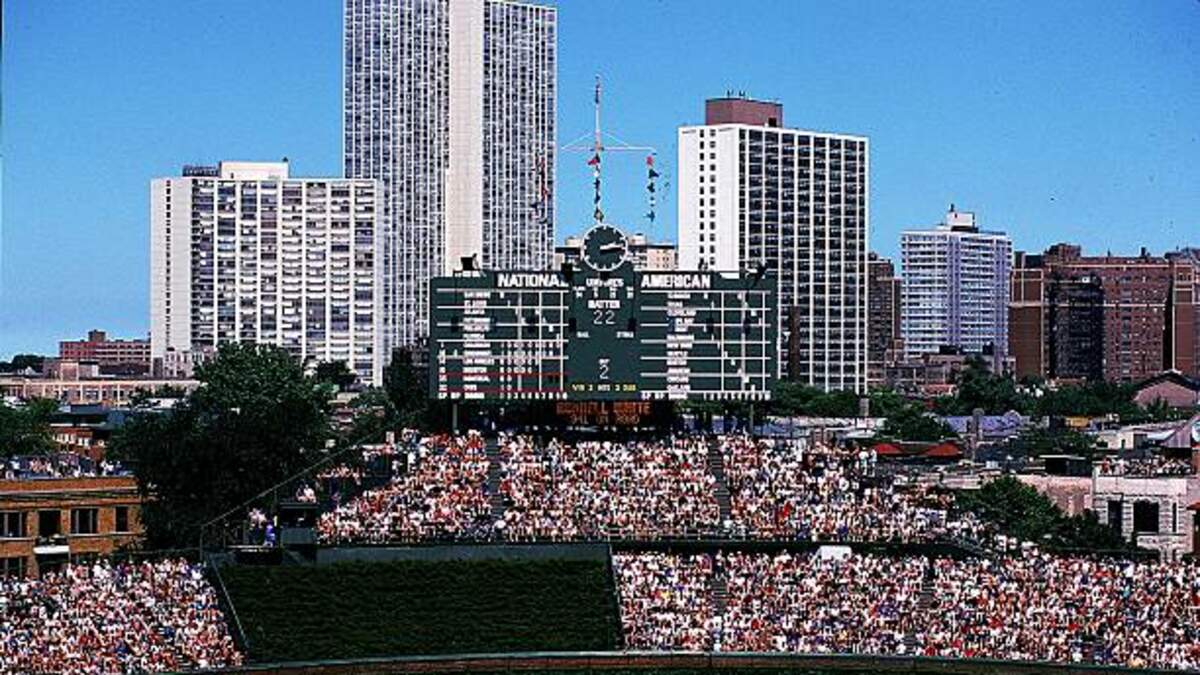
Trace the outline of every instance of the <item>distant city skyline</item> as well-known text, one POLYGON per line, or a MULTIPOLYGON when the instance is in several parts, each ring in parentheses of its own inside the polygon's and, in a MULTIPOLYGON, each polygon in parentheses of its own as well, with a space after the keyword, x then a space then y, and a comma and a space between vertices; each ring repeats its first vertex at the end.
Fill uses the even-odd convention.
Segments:
MULTIPOLYGON (((647 227, 641 157, 615 156, 605 164, 605 220, 662 241, 676 239, 675 130, 702 121, 704 99, 731 90, 784 103, 789 127, 866 135, 871 141, 870 248, 896 260, 901 230, 935 224, 948 203, 977 213, 984 227, 1010 233, 1016 249, 1039 250, 1059 241, 1081 244, 1087 253, 1161 251, 1200 243, 1200 169, 1194 161, 1200 142, 1200 3, 1188 2, 977 6, 950 3, 822 5, 784 1, 747 4, 714 2, 546 3, 558 6, 558 144, 591 131, 593 76, 604 76, 604 129, 633 144, 656 146, 663 179, 655 227, 647 227)), ((228 5, 195 2, 86 4, 5 2, 3 60, 3 207, 0 235, 0 359, 25 351, 53 353, 58 341, 98 327, 117 337, 142 337, 149 331, 148 181, 156 176, 177 174, 181 165, 231 159, 275 161, 288 154, 295 176, 341 176, 342 2, 228 5)), ((583 154, 560 153, 556 180, 556 242, 591 224, 591 180, 583 154)))

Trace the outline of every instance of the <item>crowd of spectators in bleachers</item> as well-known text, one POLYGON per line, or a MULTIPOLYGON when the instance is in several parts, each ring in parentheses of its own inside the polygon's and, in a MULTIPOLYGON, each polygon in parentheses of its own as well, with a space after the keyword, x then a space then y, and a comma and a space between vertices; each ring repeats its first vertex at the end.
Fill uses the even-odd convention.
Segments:
POLYGON ((1101 461, 1099 471, 1102 476, 1151 477, 1175 477, 1186 476, 1196 473, 1190 459, 1167 457, 1159 454, 1155 454, 1144 457, 1132 458, 1107 458, 1101 461))
POLYGON ((503 517, 497 522, 498 534, 509 540, 561 540, 611 538, 652 539, 717 533, 721 514, 715 496, 715 477, 706 468, 707 444, 703 438, 675 438, 662 441, 596 442, 563 443, 555 440, 541 446, 522 436, 501 437, 501 490, 506 506, 503 517))
POLYGON ((214 589, 206 580, 200 567, 179 559, 167 559, 151 562, 113 564, 108 561, 70 565, 37 578, 0 578, 0 672, 75 675, 175 671, 240 665, 242 658, 227 629, 214 589))
POLYGON ((1200 669, 1200 568, 1193 562, 1120 562, 1056 556, 1029 549, 1019 555, 992 560, 984 558, 961 561, 940 560, 935 563, 933 601, 923 627, 923 653, 927 655, 1069 662, 1085 661, 1122 666, 1200 669))
POLYGON ((46 455, 13 456, 3 462, 3 480, 27 480, 95 477, 129 475, 129 471, 118 462, 103 460, 97 461, 75 453, 62 452, 46 455))
POLYGON ((384 487, 367 491, 321 516, 316 524, 321 543, 381 543, 401 541, 456 539, 475 539, 488 536, 491 529, 490 508, 486 487, 488 464, 483 437, 475 432, 457 437, 442 435, 422 439, 416 443, 412 462, 403 474, 396 476, 384 487))
POLYGON ((710 589, 714 563, 709 555, 682 556, 663 553, 639 553, 635 554, 614 554, 613 563, 619 587, 620 611, 626 646, 631 649, 654 650, 711 650, 714 635, 719 635, 719 618, 715 615, 710 589))
POLYGON ((651 649, 713 649, 719 651, 783 651, 807 653, 900 654, 965 658, 1041 661, 1196 670, 1200 666, 1200 569, 1195 562, 1136 562, 1053 556, 1028 546, 1018 555, 972 559, 893 557, 855 554, 722 552, 715 555, 622 554, 616 559, 627 647, 651 649), (714 610, 717 587, 725 588, 723 613, 714 610))
POLYGON ((728 651, 777 651, 815 653, 903 654, 905 637, 911 631, 927 563, 923 557, 893 558, 870 556, 824 556, 805 553, 793 554, 785 552, 775 555, 733 552, 720 554, 719 565, 726 577, 728 599, 719 648, 728 651))
POLYGON ((945 534, 952 497, 915 486, 899 486, 890 475, 877 473, 877 459, 872 450, 817 445, 809 447, 795 441, 753 438, 733 434, 720 439, 726 480, 731 496, 731 517, 736 533, 753 538, 792 539, 832 542, 859 541, 928 541, 945 534))
MULTIPOLYGON (((489 463, 482 436, 472 433, 465 439, 409 437, 389 454, 394 465, 390 483, 350 499, 331 499, 333 506, 320 518, 319 535, 324 543, 377 543, 421 539, 491 539, 512 541, 633 540, 716 537, 833 542, 874 541, 917 543, 975 533, 982 526, 968 514, 953 514, 953 496, 878 470, 874 452, 738 436, 570 442, 554 439, 540 443, 527 436, 499 435, 497 444, 495 496, 488 493, 489 463), (720 487, 709 452, 720 458, 730 495, 728 518, 723 519, 718 497, 720 487)), ((329 467, 316 477, 322 486, 332 480, 362 481, 359 470, 329 467)), ((309 502, 320 499, 321 490, 301 482, 295 498, 309 502)))

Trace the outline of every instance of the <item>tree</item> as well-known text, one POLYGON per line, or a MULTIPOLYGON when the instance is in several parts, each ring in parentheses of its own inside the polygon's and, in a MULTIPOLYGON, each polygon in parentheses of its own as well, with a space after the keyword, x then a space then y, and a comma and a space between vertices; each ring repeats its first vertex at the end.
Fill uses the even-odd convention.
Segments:
POLYGON ((1055 428, 1041 428, 1035 427, 1023 431, 1013 442, 1014 448, 1022 452, 1028 457, 1036 457, 1047 454, 1067 454, 1089 457, 1097 451, 1094 439, 1088 435, 1067 427, 1055 428))
POLYGON ((935 417, 924 412, 916 404, 910 404, 896 410, 886 418, 881 434, 884 437, 905 441, 924 442, 935 442, 956 435, 953 429, 935 417))
POLYGON ((398 349, 393 352, 391 361, 384 372, 384 389, 393 409, 395 427, 404 428, 417 428, 424 425, 428 407, 428 388, 426 374, 414 365, 411 352, 406 349, 398 349))
POLYGON ((1005 476, 987 483, 976 492, 964 492, 959 499, 960 507, 973 512, 983 520, 996 525, 1004 533, 1024 541, 1032 541, 1051 550, 1077 549, 1101 551, 1122 549, 1130 546, 1116 531, 1099 523, 1094 514, 1089 512, 1079 516, 1066 516, 1054 502, 1031 486, 1025 484, 1011 476, 1005 476))
POLYGON ((941 398, 934 404, 939 413, 949 415, 972 415, 976 409, 982 409, 985 414, 1003 414, 1011 410, 1026 413, 1032 408, 1032 398, 1021 392, 1013 378, 992 373, 983 360, 978 357, 969 358, 957 378, 957 391, 954 396, 941 398))
POLYGON ((0 361, 0 372, 19 372, 28 368, 39 373, 42 369, 45 361, 45 357, 33 354, 15 354, 10 361, 0 361))
POLYGON ((142 515, 152 546, 175 547, 195 544, 201 524, 238 506, 316 460, 330 436, 329 387, 308 376, 290 354, 276 347, 248 344, 223 346, 215 359, 197 369, 196 377, 202 385, 166 412, 142 412, 133 416, 116 436, 109 452, 132 466, 145 499, 142 515))
POLYGON ((357 377, 348 367, 344 361, 323 361, 318 363, 315 369, 314 376, 319 381, 327 383, 335 387, 340 391, 345 391, 356 383, 357 377))
POLYGON ((52 399, 38 398, 31 400, 20 406, 11 406, 0 400, 0 456, 6 457, 30 455, 41 455, 53 452, 56 446, 50 428, 50 419, 59 409, 58 402, 52 399))
POLYGON ((851 391, 842 391, 826 392, 811 386, 784 380, 777 382, 773 391, 770 411, 774 414, 782 416, 849 417, 857 416, 859 412, 858 395, 851 391))

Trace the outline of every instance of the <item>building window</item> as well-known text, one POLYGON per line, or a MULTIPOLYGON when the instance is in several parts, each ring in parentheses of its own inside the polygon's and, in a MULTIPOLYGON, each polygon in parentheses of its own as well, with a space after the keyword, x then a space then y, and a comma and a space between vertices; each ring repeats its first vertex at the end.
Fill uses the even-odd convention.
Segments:
POLYGON ((18 538, 25 537, 25 512, 0 512, 0 538, 18 538))
POLYGON ((0 559, 0 577, 24 577, 26 574, 26 557, 4 557, 0 559))
POLYGON ((94 508, 80 508, 71 510, 71 534, 94 534, 98 533, 98 509, 94 508))
POLYGON ((1157 503, 1145 501, 1139 501, 1134 503, 1133 514, 1134 533, 1159 533, 1159 506, 1157 503))
POLYGON ((1114 530, 1118 533, 1122 533, 1123 529, 1123 502, 1119 500, 1109 500, 1107 507, 1107 522, 1110 528, 1114 530))
POLYGON ((44 510, 38 512, 38 537, 51 537, 61 533, 61 515, 59 510, 44 510))
POLYGON ((129 506, 117 506, 114 510, 114 531, 121 533, 130 532, 129 521, 129 506))

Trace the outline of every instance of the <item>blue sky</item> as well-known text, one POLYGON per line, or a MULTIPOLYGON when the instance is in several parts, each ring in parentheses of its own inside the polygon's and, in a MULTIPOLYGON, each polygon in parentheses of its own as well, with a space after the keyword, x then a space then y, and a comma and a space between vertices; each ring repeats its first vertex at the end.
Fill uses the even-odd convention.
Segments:
MULTIPOLYGON (((606 94, 605 129, 632 143, 656 146, 667 178, 674 177, 676 126, 702 121, 703 99, 732 89, 783 102, 788 126, 865 134, 871 137, 871 242, 882 254, 894 254, 900 229, 937 222, 949 202, 978 213, 982 226, 1010 231, 1018 248, 1037 249, 1056 241, 1077 241, 1092 251, 1157 251, 1200 242, 1200 2, 844 2, 672 0, 560 1, 559 140, 565 143, 590 130, 592 77, 603 74, 606 94)), ((175 174, 182 163, 289 157, 299 175, 337 175, 340 171, 341 4, 338 0, 117 2, 10 0, 3 3, 3 217, 0 244, 0 357, 23 351, 54 352, 56 342, 98 326, 123 337, 148 331, 148 184, 151 177, 175 174)), ((641 156, 606 160, 606 210, 610 221, 645 231, 641 156)), ((590 219, 590 178, 582 155, 563 154, 558 169, 558 237, 579 231, 590 219)), ((675 238, 674 189, 662 199, 655 238, 675 238)))

